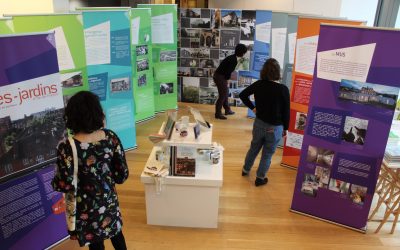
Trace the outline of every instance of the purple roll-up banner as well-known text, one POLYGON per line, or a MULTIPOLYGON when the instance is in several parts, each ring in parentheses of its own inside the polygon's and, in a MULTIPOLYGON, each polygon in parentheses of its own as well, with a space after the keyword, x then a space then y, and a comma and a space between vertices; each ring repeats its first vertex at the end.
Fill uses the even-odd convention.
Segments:
POLYGON ((57 144, 65 135, 63 116, 63 99, 55 43, 54 33, 34 33, 6 36, 0 36, 0 192, 0 249, 44 249, 67 237, 65 217, 65 205, 61 194, 53 191, 51 183, 54 174, 57 144))
POLYGON ((317 52, 317 56, 307 122, 292 202, 291 210, 323 219, 362 231, 366 230, 367 219, 386 146, 400 87, 400 50, 396 49, 400 41, 400 31, 354 26, 323 25, 321 26, 317 52))

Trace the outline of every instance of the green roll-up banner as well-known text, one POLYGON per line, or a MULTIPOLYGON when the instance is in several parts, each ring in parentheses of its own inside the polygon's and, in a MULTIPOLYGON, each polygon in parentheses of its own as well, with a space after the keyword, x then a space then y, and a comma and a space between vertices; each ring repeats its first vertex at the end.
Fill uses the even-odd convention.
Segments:
POLYGON ((161 112, 170 109, 177 109, 177 25, 177 5, 173 4, 168 4, 156 5, 150 4, 139 4, 138 7, 143 8, 150 8, 152 16, 151 22, 153 50, 154 80, 154 88, 155 110, 157 112, 161 112))
POLYGON ((71 13, 66 14, 32 15, 19 15, 13 16, 13 21, 15 33, 37 32, 54 30, 57 50, 57 54, 63 90, 64 102, 66 105, 67 100, 74 94, 82 90, 88 90, 88 84, 85 53, 83 26, 81 14, 71 13))
POLYGON ((3 35, 10 34, 14 33, 14 28, 12 20, 12 18, 0 18, 0 35, 3 35))
POLYGON ((132 69, 132 76, 133 90, 135 105, 135 117, 136 123, 144 121, 153 118, 155 115, 155 103, 154 96, 153 73, 151 26, 151 8, 137 8, 135 9, 131 9, 130 13, 131 21, 131 47, 132 69), (143 63, 148 63, 148 67, 141 67, 143 63))

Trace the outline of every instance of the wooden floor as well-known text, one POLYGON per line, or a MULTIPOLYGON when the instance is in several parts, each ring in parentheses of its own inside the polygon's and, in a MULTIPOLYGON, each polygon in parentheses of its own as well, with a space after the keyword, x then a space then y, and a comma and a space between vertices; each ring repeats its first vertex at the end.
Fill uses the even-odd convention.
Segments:
MULTIPOLYGON (((251 172, 250 177, 241 177, 241 170, 244 158, 250 143, 252 120, 246 118, 246 108, 232 108, 237 113, 225 121, 213 119, 214 107, 207 105, 190 105, 202 111, 203 116, 214 124, 213 136, 215 141, 219 142, 225 147, 224 158, 224 179, 221 191, 219 211, 219 224, 218 229, 203 229, 151 226, 146 224, 146 215, 144 191, 144 187, 140 181, 140 175, 152 147, 151 143, 147 138, 148 134, 157 132, 166 115, 160 114, 155 119, 137 125, 137 139, 138 149, 128 152, 127 156, 130 172, 130 176, 127 182, 117 187, 123 216, 124 226, 123 230, 129 249, 248 249, 375 249, 400 249, 400 227, 393 235, 389 234, 389 225, 385 226, 378 235, 373 233, 378 224, 374 222, 369 222, 367 235, 304 216, 289 212, 293 191, 296 172, 280 166, 282 150, 278 149, 268 174, 269 182, 266 186, 254 187, 255 170, 251 172)), ((62 250, 80 249, 77 243, 68 240, 53 249, 62 250)), ((179 115, 188 114, 185 103, 180 103, 179 115)), ((113 249, 109 241, 106 241, 106 249, 113 249)))

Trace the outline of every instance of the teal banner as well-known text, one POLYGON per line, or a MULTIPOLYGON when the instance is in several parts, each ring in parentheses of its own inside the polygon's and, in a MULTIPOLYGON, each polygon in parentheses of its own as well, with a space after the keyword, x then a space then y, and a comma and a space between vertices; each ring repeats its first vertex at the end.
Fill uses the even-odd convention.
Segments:
POLYGON ((136 147, 136 137, 134 113, 134 101, 132 83, 131 49, 130 46, 131 41, 130 28, 130 9, 128 8, 101 10, 95 9, 83 9, 83 19, 89 89, 99 96, 106 116, 106 127, 116 132, 120 138, 125 149, 131 149, 136 147))
POLYGON ((152 40, 151 35, 151 9, 147 8, 137 8, 135 9, 131 9, 130 13, 131 21, 131 49, 133 80, 132 82, 133 86, 133 91, 135 103, 135 117, 136 123, 147 120, 154 117, 155 113, 154 87, 153 82, 152 40))
POLYGON ((161 112, 170 109, 177 109, 177 94, 178 90, 177 85, 177 5, 173 4, 151 5, 153 4, 139 4, 137 7, 150 8, 152 16, 151 22, 153 50, 154 76, 154 86, 155 112, 161 112))

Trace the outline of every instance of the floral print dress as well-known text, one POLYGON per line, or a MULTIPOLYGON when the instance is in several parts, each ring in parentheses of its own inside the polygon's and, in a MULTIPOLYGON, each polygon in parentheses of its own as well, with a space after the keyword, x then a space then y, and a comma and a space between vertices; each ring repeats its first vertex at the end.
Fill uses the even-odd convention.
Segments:
MULTIPOLYGON (((84 143, 74 139, 78 155, 78 170, 76 218, 76 230, 69 233, 72 239, 77 239, 81 246, 111 238, 120 232, 122 227, 122 223, 115 183, 120 184, 124 182, 128 177, 129 173, 123 148, 119 139, 115 133, 110 130, 104 129, 105 135, 105 139, 92 143, 84 143)), ((68 140, 65 140, 58 145, 58 153, 56 173, 52 183, 54 190, 65 193, 74 190, 72 183, 73 177, 73 156, 72 149, 68 140)))

